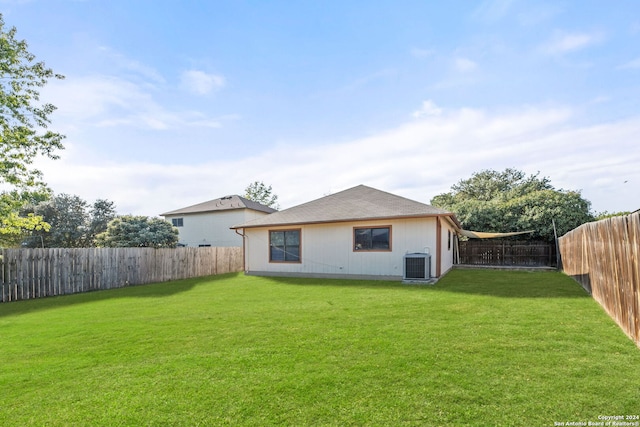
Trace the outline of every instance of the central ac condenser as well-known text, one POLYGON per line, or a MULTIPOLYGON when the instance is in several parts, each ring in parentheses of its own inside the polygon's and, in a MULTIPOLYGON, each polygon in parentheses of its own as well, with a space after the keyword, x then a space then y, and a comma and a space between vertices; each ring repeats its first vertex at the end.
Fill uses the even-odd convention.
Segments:
POLYGON ((409 253, 404 256, 403 270, 404 274, 404 280, 429 280, 431 277, 431 255, 428 253, 409 253))

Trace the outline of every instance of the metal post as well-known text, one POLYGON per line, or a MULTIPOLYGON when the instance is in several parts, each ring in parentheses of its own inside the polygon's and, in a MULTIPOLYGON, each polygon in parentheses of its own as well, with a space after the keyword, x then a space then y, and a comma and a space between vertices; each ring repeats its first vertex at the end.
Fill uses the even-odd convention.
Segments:
POLYGON ((557 230, 556 228, 555 221, 552 217, 552 223, 554 232, 556 251, 556 255, 557 269, 562 271, 562 267, 561 256, 559 248, 559 242, 557 234, 557 230))

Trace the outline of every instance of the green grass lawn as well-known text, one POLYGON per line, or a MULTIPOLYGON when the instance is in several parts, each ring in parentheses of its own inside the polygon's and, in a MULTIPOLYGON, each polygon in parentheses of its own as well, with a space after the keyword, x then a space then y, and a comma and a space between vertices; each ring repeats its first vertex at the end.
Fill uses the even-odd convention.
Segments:
POLYGON ((560 273, 454 270, 434 286, 415 286, 391 282, 263 278, 240 275, 226 275, 30 301, 0 304, 0 426, 120 425, 125 426, 268 425, 487 426, 552 425, 556 422, 598 421, 598 415, 634 415, 640 413, 640 351, 577 283, 560 273))

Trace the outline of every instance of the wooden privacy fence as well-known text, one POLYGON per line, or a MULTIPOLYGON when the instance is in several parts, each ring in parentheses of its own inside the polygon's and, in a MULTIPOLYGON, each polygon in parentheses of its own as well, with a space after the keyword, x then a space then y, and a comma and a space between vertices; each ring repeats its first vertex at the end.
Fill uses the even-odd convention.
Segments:
POLYGON ((529 241, 482 239, 473 239, 466 241, 461 241, 459 245, 459 263, 470 265, 513 266, 555 266, 556 262, 556 254, 555 245, 544 242, 533 241, 529 241))
POLYGON ((629 215, 610 218, 595 222, 584 224, 561 237, 559 243, 562 264, 564 272, 579 282, 602 306, 632 340, 640 347, 640 268, 638 264, 640 253, 640 212, 629 215))
POLYGON ((201 248, 180 248, 170 249, 134 248, 4 249, 0 250, 1 261, 0 296, 2 302, 21 300, 76 293, 173 280, 243 271, 242 249, 238 247, 203 247, 201 248))

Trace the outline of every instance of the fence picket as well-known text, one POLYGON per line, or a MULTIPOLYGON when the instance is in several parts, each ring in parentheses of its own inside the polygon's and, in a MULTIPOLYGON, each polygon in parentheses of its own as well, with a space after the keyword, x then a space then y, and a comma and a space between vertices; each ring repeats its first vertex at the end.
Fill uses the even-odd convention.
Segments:
POLYGON ((242 248, 236 247, 227 248, 203 247, 197 248, 157 249, 151 248, 84 248, 62 249, 58 248, 42 249, 0 249, 0 302, 5 302, 76 293, 173 280, 231 272, 242 271, 242 248))
POLYGON ((564 271, 582 285, 616 322, 627 335, 640 347, 640 273, 638 264, 640 248, 640 211, 630 215, 609 218, 596 222, 584 224, 561 237, 559 243, 564 271))
POLYGON ((467 241, 463 241, 459 243, 459 252, 460 264, 477 265, 524 266, 555 266, 556 262, 555 245, 544 242, 509 240, 482 240, 471 239, 467 241))

